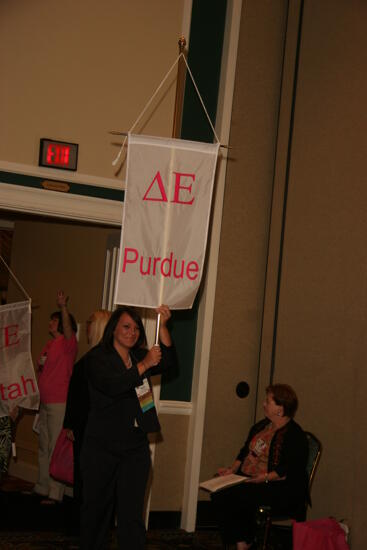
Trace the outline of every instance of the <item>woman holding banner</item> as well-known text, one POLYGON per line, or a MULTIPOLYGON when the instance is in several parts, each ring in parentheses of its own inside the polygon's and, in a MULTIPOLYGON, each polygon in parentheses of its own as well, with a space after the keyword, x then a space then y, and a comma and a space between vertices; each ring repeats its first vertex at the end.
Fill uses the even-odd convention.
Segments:
POLYGON ((144 498, 151 464, 147 433, 160 431, 160 427, 153 399, 150 377, 174 366, 176 362, 176 356, 167 324, 171 314, 168 307, 163 305, 156 310, 161 319, 159 331, 160 343, 147 350, 145 333, 141 318, 133 308, 123 306, 114 311, 107 325, 100 345, 89 351, 86 361, 86 374, 89 386, 90 410, 85 433, 81 457, 81 466, 83 481, 83 494, 81 532, 81 549, 95 550, 107 547, 108 534, 116 496, 117 530, 119 549, 143 550, 145 542, 145 527, 143 519, 144 498))

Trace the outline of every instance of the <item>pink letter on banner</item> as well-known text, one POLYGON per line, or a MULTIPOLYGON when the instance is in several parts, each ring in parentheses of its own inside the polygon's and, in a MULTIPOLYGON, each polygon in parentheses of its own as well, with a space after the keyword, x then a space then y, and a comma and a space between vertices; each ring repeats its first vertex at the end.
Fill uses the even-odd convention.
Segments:
POLYGON ((0 329, 1 333, 0 354, 0 417, 8 415, 10 410, 16 406, 37 410, 39 406, 39 393, 30 350, 31 334, 31 312, 30 301, 24 301, 0 306, 0 329))
POLYGON ((122 226, 119 261, 114 303, 154 308, 163 303, 174 309, 186 309, 191 308, 200 284, 204 265, 213 188, 219 145, 182 140, 133 135, 129 134, 127 162, 126 187, 122 226))
POLYGON ((190 178, 192 178, 192 181, 195 181, 195 174, 191 174, 175 173, 175 185, 174 200, 171 202, 181 204, 186 204, 190 205, 194 202, 194 198, 191 199, 191 201, 186 201, 180 200, 180 190, 183 189, 189 191, 190 196, 191 195, 192 185, 187 186, 181 185, 181 177, 190 178))
POLYGON ((159 171, 158 171, 148 189, 144 195, 143 200, 147 200, 161 202, 167 202, 167 198, 162 179, 159 171), (151 190, 155 181, 157 181, 158 187, 159 187, 160 197, 149 197, 148 194, 151 190))

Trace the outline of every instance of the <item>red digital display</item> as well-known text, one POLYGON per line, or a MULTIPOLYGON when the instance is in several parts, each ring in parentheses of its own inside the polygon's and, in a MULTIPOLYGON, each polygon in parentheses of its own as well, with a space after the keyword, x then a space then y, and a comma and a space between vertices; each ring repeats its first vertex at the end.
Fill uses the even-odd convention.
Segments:
POLYGON ((55 141, 43 138, 40 143, 40 148, 39 165, 43 166, 69 170, 76 170, 77 168, 78 145, 70 143, 55 141))
POLYGON ((68 166, 70 153, 70 145, 50 144, 47 147, 46 158, 46 162, 50 165, 57 165, 68 166))

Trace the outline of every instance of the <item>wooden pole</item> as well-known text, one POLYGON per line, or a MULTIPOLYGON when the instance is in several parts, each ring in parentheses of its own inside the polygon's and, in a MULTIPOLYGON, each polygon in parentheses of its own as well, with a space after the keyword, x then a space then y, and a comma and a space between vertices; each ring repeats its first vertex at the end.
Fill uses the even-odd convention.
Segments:
MULTIPOLYGON (((181 129, 183 105, 184 91, 186 76, 186 65, 183 59, 181 57, 178 62, 177 77, 175 101, 174 112, 173 126, 172 133, 172 137, 179 138, 181 133, 181 129)), ((178 41, 179 53, 180 54, 186 55, 185 46, 186 48, 186 40, 182 35, 178 41)), ((158 345, 159 341, 160 313, 157 317, 155 344, 158 345)))
MULTIPOLYGON (((174 116, 173 124, 172 137, 179 138, 181 133, 181 129, 183 106, 184 93, 186 77, 186 65, 183 59, 181 57, 178 62, 177 76, 176 91, 175 101, 174 116)), ((186 56, 186 40, 182 35, 178 42, 179 50, 179 54, 182 54, 186 56)))
POLYGON ((159 335, 160 321, 161 313, 157 314, 156 330, 155 341, 155 345, 159 345, 159 335))

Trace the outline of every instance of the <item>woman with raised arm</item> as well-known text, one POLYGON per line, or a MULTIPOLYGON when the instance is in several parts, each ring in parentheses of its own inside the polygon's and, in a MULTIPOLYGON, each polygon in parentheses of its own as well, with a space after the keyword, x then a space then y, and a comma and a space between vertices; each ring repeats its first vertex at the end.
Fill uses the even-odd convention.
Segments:
POLYGON ((67 306, 68 298, 63 291, 58 291, 57 296, 57 305, 59 310, 51 314, 49 324, 49 332, 52 338, 47 343, 41 353, 38 363, 39 374, 38 383, 40 395, 39 424, 39 448, 38 452, 39 466, 39 473, 38 480, 32 491, 47 498, 42 503, 49 504, 62 501, 65 488, 64 484, 53 479, 49 474, 49 467, 52 454, 58 437, 63 426, 69 382, 72 374, 73 367, 77 352, 77 342, 76 338, 77 326, 74 318, 69 312, 67 306))
POLYGON ((81 548, 85 550, 97 550, 106 548, 113 511, 116 503, 118 545, 120 549, 139 550, 145 547, 145 527, 143 517, 144 499, 151 463, 147 433, 160 431, 160 427, 153 399, 150 377, 174 366, 176 362, 176 356, 167 324, 171 315, 169 308, 163 305, 156 310, 160 315, 159 344, 147 349, 145 333, 141 318, 132 307, 121 307, 114 311, 106 327, 101 344, 88 353, 86 371, 89 388, 90 407, 81 456, 81 468, 83 480, 83 495, 81 525, 81 548))

